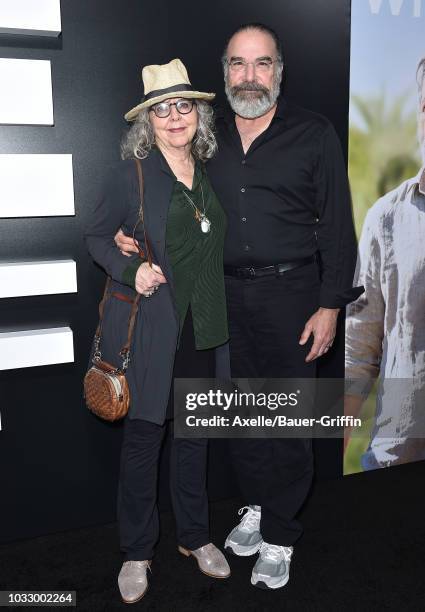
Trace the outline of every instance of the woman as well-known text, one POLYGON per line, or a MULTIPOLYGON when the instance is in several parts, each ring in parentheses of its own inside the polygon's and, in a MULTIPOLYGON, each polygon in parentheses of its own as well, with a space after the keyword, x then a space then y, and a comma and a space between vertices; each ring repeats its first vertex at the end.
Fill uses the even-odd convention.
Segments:
MULTIPOLYGON (((135 123, 122 146, 123 162, 110 172, 101 198, 90 219, 86 237, 90 253, 112 278, 112 296, 105 305, 102 339, 102 358, 113 363, 125 341, 131 302, 137 293, 142 294, 133 338, 130 365, 127 374, 131 397, 129 413, 125 419, 119 483, 118 508, 121 548, 126 555, 118 580, 121 595, 126 604, 138 601, 144 594, 148 585, 146 571, 150 565, 159 532, 156 488, 159 454, 168 422, 172 417, 172 377, 214 377, 214 349, 228 340, 222 260, 225 225, 225 216, 209 183, 202 162, 212 156, 216 150, 212 111, 208 103, 215 95, 193 90, 182 62, 176 58, 168 64, 148 66, 142 72, 145 95, 141 103, 126 114, 126 119, 135 123), (114 236, 121 226, 126 233, 134 234, 142 253, 146 253, 143 228, 146 232, 154 263, 151 267, 136 254, 126 259, 115 246, 114 236), (137 171, 134 156, 142 159, 144 186, 144 229, 139 216, 140 203, 137 171)), ((173 439, 170 462, 170 482, 172 502, 176 521, 179 552, 196 558, 200 570, 212 577, 223 578, 230 576, 230 569, 224 556, 209 540, 206 482, 207 439, 173 439)))

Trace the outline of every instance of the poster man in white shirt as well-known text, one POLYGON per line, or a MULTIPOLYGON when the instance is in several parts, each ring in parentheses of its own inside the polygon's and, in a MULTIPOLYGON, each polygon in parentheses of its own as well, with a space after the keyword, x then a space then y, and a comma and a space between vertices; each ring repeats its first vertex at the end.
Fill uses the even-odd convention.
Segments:
MULTIPOLYGON (((355 283, 364 285, 365 293, 347 308, 346 331, 346 377, 353 381, 346 397, 345 408, 346 414, 357 415, 376 378, 380 379, 377 395, 374 425, 368 449, 360 460, 365 470, 425 459, 425 201, 425 57, 418 63, 417 78, 419 92, 418 135, 423 164, 418 174, 379 199, 369 210, 364 223, 360 241, 355 283)), ((347 432, 346 444, 351 433, 347 432)))

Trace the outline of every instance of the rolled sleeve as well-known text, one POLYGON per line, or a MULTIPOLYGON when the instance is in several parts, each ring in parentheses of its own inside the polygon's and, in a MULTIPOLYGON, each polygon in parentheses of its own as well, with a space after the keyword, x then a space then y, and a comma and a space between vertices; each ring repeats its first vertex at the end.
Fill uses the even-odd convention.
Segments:
POLYGON ((125 269, 122 276, 122 282, 127 285, 136 290, 136 278, 137 272, 140 266, 145 260, 141 260, 140 258, 137 258, 128 265, 125 269))
POLYGON ((351 380, 351 388, 346 392, 355 395, 367 396, 375 380, 379 375, 382 355, 385 315, 385 302, 381 287, 382 261, 382 247, 379 232, 379 219, 373 208, 367 214, 364 224, 359 246, 359 255, 357 263, 355 278, 356 282, 364 284, 365 293, 354 303, 349 305, 347 310, 346 325, 345 374, 347 378, 351 380))
POLYGON ((316 234, 321 263, 322 275, 319 305, 323 308, 342 308, 359 297, 365 291, 363 286, 353 286, 353 278, 355 270, 357 254, 357 244, 352 215, 350 192, 345 164, 339 140, 333 126, 329 123, 325 128, 321 138, 318 163, 318 218, 316 234))

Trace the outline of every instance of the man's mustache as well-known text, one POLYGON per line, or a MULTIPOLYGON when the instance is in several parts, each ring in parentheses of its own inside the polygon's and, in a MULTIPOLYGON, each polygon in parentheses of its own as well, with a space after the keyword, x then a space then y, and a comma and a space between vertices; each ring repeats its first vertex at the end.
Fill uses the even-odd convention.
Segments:
POLYGON ((231 91, 234 96, 241 92, 249 91, 260 92, 268 96, 270 93, 269 89, 262 85, 256 82, 252 82, 246 81, 232 87, 231 91))

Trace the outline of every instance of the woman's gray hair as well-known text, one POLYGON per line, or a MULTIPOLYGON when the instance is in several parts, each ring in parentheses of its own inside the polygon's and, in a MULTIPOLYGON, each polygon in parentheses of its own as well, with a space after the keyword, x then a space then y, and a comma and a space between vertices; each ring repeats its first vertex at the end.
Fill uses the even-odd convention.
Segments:
MULTIPOLYGON (((149 108, 145 108, 140 111, 136 120, 133 125, 124 136, 121 143, 121 155, 122 159, 135 158, 143 159, 147 157, 151 149, 155 144, 155 138, 153 128, 149 116, 149 108)), ((214 132, 214 112, 210 104, 203 100, 196 100, 196 104, 198 115, 198 126, 192 142, 192 153, 194 158, 205 161, 213 157, 217 149, 217 144, 214 132)))

